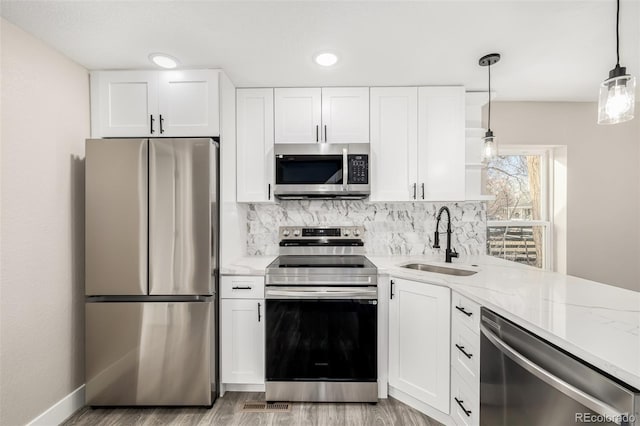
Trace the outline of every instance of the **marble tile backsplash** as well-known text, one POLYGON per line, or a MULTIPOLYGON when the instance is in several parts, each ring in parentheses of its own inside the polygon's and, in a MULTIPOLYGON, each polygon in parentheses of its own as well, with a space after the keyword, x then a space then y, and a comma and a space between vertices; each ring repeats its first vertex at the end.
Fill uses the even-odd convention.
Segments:
MULTIPOLYGON (((436 203, 382 203, 347 200, 303 200, 301 201, 282 201, 276 204, 249 204, 247 222, 248 230, 247 255, 278 255, 278 230, 280 226, 348 226, 360 225, 365 227, 364 241, 366 253, 370 255, 417 255, 443 252, 446 245, 446 235, 441 236, 441 249, 437 250, 432 248, 437 212, 442 205, 448 206, 452 214, 452 245, 458 252, 466 254, 486 254, 486 202, 436 203)), ((445 214, 439 230, 446 231, 445 214)))

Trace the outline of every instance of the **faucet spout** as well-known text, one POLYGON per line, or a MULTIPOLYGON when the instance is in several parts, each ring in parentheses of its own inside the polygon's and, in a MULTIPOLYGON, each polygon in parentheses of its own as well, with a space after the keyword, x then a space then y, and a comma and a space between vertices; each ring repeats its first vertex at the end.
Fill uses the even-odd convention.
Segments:
POLYGON ((450 211, 447 206, 442 206, 437 215, 436 229, 435 231, 433 248, 440 248, 439 241, 439 227, 441 219, 442 213, 445 212, 447 213, 447 228, 446 232, 447 238, 447 245, 445 251, 445 263, 451 263, 452 258, 456 258, 460 255, 455 251, 456 250, 451 248, 451 236, 452 232, 451 225, 451 216, 450 211))

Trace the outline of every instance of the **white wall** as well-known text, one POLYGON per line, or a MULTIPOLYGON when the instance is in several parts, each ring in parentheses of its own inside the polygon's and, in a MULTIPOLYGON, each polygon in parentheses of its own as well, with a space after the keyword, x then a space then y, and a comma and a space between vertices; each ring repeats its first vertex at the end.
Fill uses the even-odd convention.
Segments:
POLYGON ((88 71, 3 19, 1 24, 2 122, 1 184, 2 188, 1 222, 0 347, 0 425, 25 424, 84 383, 84 318, 83 299, 84 277, 84 140, 89 134, 89 92, 88 71))
MULTIPOLYGON (((629 122, 611 126, 597 125, 597 105, 593 103, 494 102, 492 106, 492 129, 502 144, 547 145, 567 145, 567 273, 573 275, 634 290, 640 291, 640 121, 638 117, 629 122)), ((637 105, 635 115, 640 115, 637 105)))

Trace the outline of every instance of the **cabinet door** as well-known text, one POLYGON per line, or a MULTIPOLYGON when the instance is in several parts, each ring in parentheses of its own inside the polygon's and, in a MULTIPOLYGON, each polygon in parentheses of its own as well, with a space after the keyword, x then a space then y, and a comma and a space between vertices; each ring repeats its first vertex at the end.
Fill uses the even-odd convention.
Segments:
POLYGON ((274 93, 275 99, 275 143, 315 143, 320 141, 321 135, 321 88, 276 88, 274 93))
POLYGON ((93 138, 110 137, 134 137, 159 136, 157 105, 157 89, 158 85, 157 72, 151 71, 97 71, 91 73, 91 108, 92 134, 93 138))
POLYGON ((391 278, 392 295, 389 306, 389 385, 394 387, 432 406, 445 413, 449 413, 449 393, 450 389, 449 374, 450 368, 449 361, 450 351, 449 347, 450 335, 450 290, 446 287, 438 286, 401 279, 391 278))
POLYGON ((372 184, 371 201, 406 201, 413 200, 413 186, 417 181, 417 119, 418 115, 417 102, 417 88, 402 87, 400 88, 371 88, 371 156, 372 184))
POLYGON ((159 73, 159 114, 158 129, 162 136, 178 136, 182 137, 195 136, 219 136, 219 70, 188 70, 186 71, 163 71, 159 73))
POLYGON ((339 143, 369 143, 369 87, 362 88, 322 88, 322 121, 323 127, 321 132, 324 142, 339 143))
POLYGON ((221 383, 247 384, 264 384, 264 299, 222 299, 221 304, 221 383))
POLYGON ((463 87, 420 87, 419 91, 418 112, 418 170, 419 198, 432 201, 459 201, 465 199, 465 93, 463 87))
POLYGON ((274 120, 273 89, 237 89, 237 202, 266 202, 273 199, 271 192, 273 185, 274 174, 273 169, 275 160, 274 153, 274 131, 273 126, 274 120))

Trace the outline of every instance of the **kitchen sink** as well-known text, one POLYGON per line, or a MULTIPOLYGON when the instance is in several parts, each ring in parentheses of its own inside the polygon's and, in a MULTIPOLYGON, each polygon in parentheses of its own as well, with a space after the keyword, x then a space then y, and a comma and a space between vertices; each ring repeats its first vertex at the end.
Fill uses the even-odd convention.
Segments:
POLYGON ((410 264, 404 265, 401 267, 422 271, 431 272, 450 275, 459 276, 469 276, 477 273, 477 271, 472 271, 464 269, 453 268, 449 267, 437 266, 428 264, 420 263, 412 263, 410 264))

